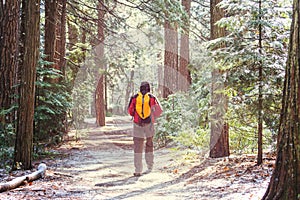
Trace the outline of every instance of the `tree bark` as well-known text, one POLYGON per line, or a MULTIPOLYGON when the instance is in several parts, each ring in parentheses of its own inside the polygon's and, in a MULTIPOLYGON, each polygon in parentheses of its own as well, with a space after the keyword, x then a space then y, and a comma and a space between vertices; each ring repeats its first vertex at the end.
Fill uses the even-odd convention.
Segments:
POLYGON ((95 102, 96 116, 96 120, 97 126, 105 126, 105 100, 104 93, 105 95, 104 80, 104 41, 105 37, 104 32, 105 25, 104 20, 105 14, 106 12, 103 0, 100 0, 98 6, 98 44, 95 48, 96 52, 95 59, 96 65, 97 67, 98 65, 101 70, 99 76, 100 76, 98 80, 96 89, 95 94, 95 102))
MULTIPOLYGON (((227 97, 223 94, 224 86, 224 81, 222 75, 224 72, 217 68, 215 68, 212 73, 211 100, 212 112, 210 116, 211 118, 211 126, 210 149, 210 157, 215 158, 229 156, 230 152, 229 151, 229 127, 225 120, 225 116, 227 109, 227 97)), ((225 16, 224 10, 218 7, 217 4, 221 2, 221 0, 211 0, 210 4, 211 14, 211 40, 219 38, 225 36, 226 32, 225 33, 225 28, 218 27, 215 23, 225 16)), ((215 61, 218 63, 218 60, 215 61)))
POLYGON ((55 59, 58 66, 58 68, 62 73, 65 77, 66 73, 66 68, 65 70, 66 62, 65 56, 66 52, 66 0, 58 0, 57 7, 57 18, 56 37, 56 50, 55 59))
MULTIPOLYGON (((16 84, 16 74, 18 63, 18 53, 19 55, 18 47, 18 43, 19 39, 18 35, 19 31, 19 12, 20 6, 18 0, 10 0, 5 3, 1 2, 0 9, 0 45, 0 105, 0 109, 4 109, 6 110, 10 109, 15 101, 12 94, 15 94, 15 90, 13 86, 16 84)), ((0 115, 0 123, 13 123, 15 117, 12 111, 5 115, 0 115)))
POLYGON ((282 103, 282 109, 280 119, 280 124, 278 133, 277 159, 276 157, 275 167, 267 190, 262 200, 295 200, 300 198, 300 126, 299 128, 300 120, 300 50, 300 37, 299 33, 300 19, 300 0, 293 0, 293 18, 291 28, 290 40, 288 58, 287 62, 282 103))
POLYGON ((40 33, 39 29, 40 15, 40 0, 36 0, 32 1, 23 0, 22 3, 21 30, 21 43, 22 45, 20 59, 20 77, 19 100, 19 106, 17 124, 16 138, 15 147, 14 164, 18 164, 24 169, 30 169, 31 167, 33 142, 33 125, 34 111, 35 89, 36 71, 36 67, 38 62, 39 52, 39 39, 40 33))
MULTIPOLYGON (((60 70, 63 76, 62 77, 57 79, 57 82, 59 82, 63 84, 65 79, 66 79, 66 61, 65 57, 66 53, 66 0, 58 0, 57 3, 57 14, 56 31, 55 48, 56 48, 54 57, 55 65, 54 65, 57 70, 60 70)), ((62 133, 66 133, 68 129, 67 110, 58 117, 62 120, 61 123, 64 126, 61 126, 61 130, 60 130, 62 133)))
POLYGON ((158 98, 162 98, 163 97, 164 89, 163 85, 164 83, 164 68, 163 63, 164 61, 162 59, 162 51, 156 54, 158 55, 156 56, 158 65, 157 66, 157 70, 158 78, 157 76, 158 82, 158 87, 157 96, 158 98))
POLYGON ((181 35, 180 46, 180 50, 179 67, 179 71, 178 86, 180 91, 186 92, 188 89, 191 83, 191 79, 190 72, 188 68, 189 62, 189 24, 190 14, 191 0, 182 0, 182 6, 184 7, 186 14, 183 19, 183 26, 181 35))
POLYGON ((134 88, 133 80, 134 78, 134 68, 133 68, 130 73, 130 77, 127 80, 127 87, 125 97, 125 104, 124 113, 127 113, 128 103, 130 100, 130 93, 131 95, 134 88))
MULTIPOLYGON (((57 0, 47 0, 49 1, 45 1, 45 48, 44 52, 46 56, 46 61, 51 62, 51 64, 46 66, 46 67, 51 68, 57 68, 57 62, 55 61, 56 45, 56 39, 57 11, 57 0)), ((56 80, 51 79, 47 78, 46 81, 49 82, 55 82, 56 80)))
POLYGON ((71 49, 70 50, 74 47, 77 42, 79 42, 79 35, 77 27, 69 20, 67 21, 68 31, 68 40, 67 49, 71 49))
MULTIPOLYGON (((168 15, 167 13, 164 25, 164 39, 165 43, 164 62, 164 77, 163 94, 163 98, 167 98, 170 94, 172 94, 177 91, 178 87, 178 80, 177 82, 178 76, 178 35, 177 26, 176 22, 172 22, 168 15)), ((165 6, 168 7, 168 4, 165 6)))
MULTIPOLYGON (((262 61, 259 61, 259 67, 258 65, 259 71, 259 85, 258 104, 258 131, 257 129, 258 135, 258 145, 257 143, 258 148, 257 161, 257 165, 261 165, 263 161, 262 157, 263 151, 262 145, 263 145, 262 137, 263 135, 263 96, 262 92, 263 88, 263 70, 262 61)), ((259 52, 261 56, 262 54, 262 26, 260 22, 259 27, 259 52)), ((257 3, 259 3, 259 21, 261 21, 262 10, 261 5, 261 0, 257 3)))
POLYGON ((44 177, 46 170, 46 165, 42 163, 38 166, 38 170, 35 172, 31 174, 16 178, 9 182, 0 184, 0 193, 3 192, 13 189, 14 189, 25 183, 25 181, 30 182, 31 182, 38 179, 42 177, 44 177))

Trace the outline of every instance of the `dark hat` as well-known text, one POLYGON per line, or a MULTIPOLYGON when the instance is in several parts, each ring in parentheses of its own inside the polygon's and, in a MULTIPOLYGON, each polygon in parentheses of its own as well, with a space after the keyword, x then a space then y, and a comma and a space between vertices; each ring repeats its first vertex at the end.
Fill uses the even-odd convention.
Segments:
POLYGON ((150 92, 150 86, 149 82, 143 81, 145 82, 141 82, 140 89, 140 91, 143 95, 147 93, 148 92, 150 92))

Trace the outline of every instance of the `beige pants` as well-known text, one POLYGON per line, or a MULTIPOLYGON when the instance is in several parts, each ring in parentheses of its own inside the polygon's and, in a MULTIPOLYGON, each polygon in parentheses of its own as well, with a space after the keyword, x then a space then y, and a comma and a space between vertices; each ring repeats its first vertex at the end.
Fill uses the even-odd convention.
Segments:
POLYGON ((150 170, 153 168, 154 158, 153 149, 154 151, 153 144, 154 128, 153 124, 148 124, 144 126, 141 126, 134 124, 133 131, 134 151, 134 159, 135 173, 142 173, 143 167, 142 159, 143 157, 143 152, 145 139, 146 137, 145 154, 145 159, 147 166, 148 170, 150 170))

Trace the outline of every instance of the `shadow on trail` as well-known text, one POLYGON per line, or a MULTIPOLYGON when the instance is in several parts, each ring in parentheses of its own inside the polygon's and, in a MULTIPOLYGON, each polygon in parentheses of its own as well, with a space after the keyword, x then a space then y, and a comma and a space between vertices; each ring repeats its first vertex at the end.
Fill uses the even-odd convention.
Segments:
POLYGON ((107 187, 118 186, 127 185, 134 184, 137 180, 138 182, 139 177, 132 176, 124 179, 114 181, 110 181, 108 182, 95 184, 95 186, 100 187, 107 187))
MULTIPOLYGON (((125 198, 134 197, 140 195, 146 192, 153 191, 165 188, 171 185, 174 185, 186 180, 192 177, 196 174, 204 170, 208 167, 211 166, 217 162, 213 160, 205 159, 201 164, 194 167, 185 173, 182 174, 178 177, 176 179, 157 184, 146 188, 137 190, 131 191, 127 193, 113 197, 108 198, 105 200, 127 199, 125 198)), ((117 186, 129 184, 132 184, 137 181, 139 177, 131 177, 121 180, 104 183, 94 185, 96 186, 103 187, 117 186), (130 181, 128 180, 133 179, 130 181)), ((177 192, 181 192, 183 191, 179 191, 177 192)))

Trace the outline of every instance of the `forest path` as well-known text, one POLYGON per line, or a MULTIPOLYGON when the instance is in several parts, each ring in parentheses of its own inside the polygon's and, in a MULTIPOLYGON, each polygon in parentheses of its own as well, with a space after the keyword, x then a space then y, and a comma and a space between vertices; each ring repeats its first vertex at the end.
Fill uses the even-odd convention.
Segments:
MULTIPOLYGON (((60 156, 43 160, 48 166, 47 174, 45 178, 36 181, 29 185, 4 193, 0 194, 0 199, 84 199, 88 200, 93 199, 97 200, 142 199, 168 199, 172 200, 193 199, 207 200, 222 199, 244 199, 260 199, 266 190, 273 164, 272 161, 268 162, 260 167, 254 166, 255 160, 252 156, 236 157, 219 159, 199 158, 201 157, 186 159, 185 151, 175 151, 170 148, 164 148, 155 150, 155 161, 154 170, 150 173, 144 174, 140 177, 134 177, 133 156, 132 147, 133 143, 131 135, 132 125, 129 117, 120 117, 116 118, 108 118, 106 127, 96 127, 93 120, 88 121, 86 129, 82 129, 83 136, 79 142, 73 141, 66 143, 56 150, 60 156)), ((74 135, 75 131, 71 131, 70 136, 74 135)))

